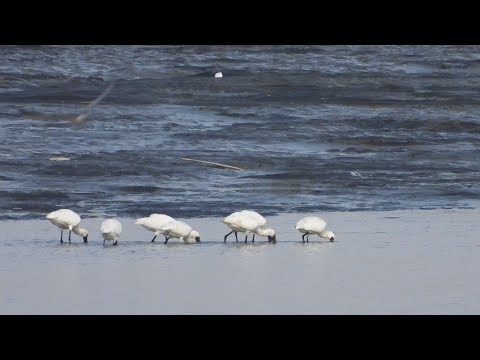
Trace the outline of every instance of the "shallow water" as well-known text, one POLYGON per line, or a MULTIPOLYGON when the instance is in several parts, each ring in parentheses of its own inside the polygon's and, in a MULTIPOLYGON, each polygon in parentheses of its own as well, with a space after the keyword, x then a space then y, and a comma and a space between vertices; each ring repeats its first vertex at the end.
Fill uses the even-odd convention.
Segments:
POLYGON ((151 244, 152 234, 134 223, 133 218, 121 219, 124 231, 118 246, 102 246, 99 230, 102 219, 91 218, 81 221, 90 232, 88 244, 83 244, 80 237, 73 235, 72 244, 59 244, 59 231, 46 220, 1 221, 0 227, 0 313, 5 314, 475 314, 480 313, 480 286, 478 281, 480 248, 478 233, 479 210, 426 210, 420 211, 362 212, 332 212, 321 214, 336 235, 335 243, 311 235, 309 244, 301 242, 301 235, 292 226, 305 214, 286 214, 268 217, 268 222, 277 232, 278 243, 270 246, 264 238, 256 238, 255 244, 236 243, 232 234, 224 244, 223 237, 229 230, 216 218, 184 219, 200 232, 202 243, 187 245, 173 241, 165 246, 160 238, 151 244))
POLYGON ((179 217, 224 216, 240 208, 254 208, 266 214, 286 212, 458 208, 478 207, 480 172, 478 157, 480 141, 480 47, 476 46, 0 46, 0 219, 43 218, 46 213, 61 207, 72 208, 83 216, 109 216, 140 217, 156 211, 179 217), (70 119, 85 110, 85 105, 103 91, 115 79, 114 89, 93 111, 83 127, 72 127, 70 119), (219 169, 182 161, 183 156, 244 167, 246 171, 219 169), (216 80, 213 76, 217 70, 223 71, 224 78, 216 80), (69 157, 68 161, 49 161, 53 157, 69 157))

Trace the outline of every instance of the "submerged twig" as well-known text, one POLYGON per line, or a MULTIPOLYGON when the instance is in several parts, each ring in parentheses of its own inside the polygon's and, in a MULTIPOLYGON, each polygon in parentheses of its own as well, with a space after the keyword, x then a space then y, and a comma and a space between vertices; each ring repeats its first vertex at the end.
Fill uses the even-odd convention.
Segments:
POLYGON ((89 116, 91 111, 93 107, 99 103, 104 97, 106 97, 113 87, 115 83, 113 83, 105 89, 99 96, 92 101, 88 103, 87 108, 87 110, 83 113, 77 116, 74 120, 76 123, 80 123, 84 121, 89 116))
POLYGON ((237 167, 235 166, 227 165, 219 163, 211 162, 202 160, 198 160, 184 157, 182 160, 191 161, 208 164, 220 167, 232 169, 239 170, 246 170, 243 168, 237 167))
POLYGON ((99 96, 92 101, 88 102, 81 102, 87 104, 86 109, 83 113, 79 115, 75 114, 47 114, 40 112, 36 111, 20 110, 19 113, 32 119, 47 120, 69 120, 76 124, 80 124, 84 122, 90 114, 93 107, 106 97, 113 87, 115 82, 114 82, 106 88, 99 96))

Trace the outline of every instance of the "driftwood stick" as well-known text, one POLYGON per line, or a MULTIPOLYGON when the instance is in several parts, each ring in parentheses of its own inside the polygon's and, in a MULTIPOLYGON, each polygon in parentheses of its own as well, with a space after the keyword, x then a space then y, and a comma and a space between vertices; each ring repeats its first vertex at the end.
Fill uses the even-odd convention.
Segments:
POLYGON ((182 160, 191 161, 208 164, 220 167, 232 169, 239 170, 246 170, 242 168, 224 164, 212 162, 202 160, 198 160, 184 157, 182 160))
POLYGON ((88 103, 86 111, 75 118, 74 121, 78 123, 83 122, 89 116, 92 109, 95 106, 105 97, 106 97, 113 87, 115 83, 114 81, 110 86, 109 86, 96 98, 92 101, 88 103))

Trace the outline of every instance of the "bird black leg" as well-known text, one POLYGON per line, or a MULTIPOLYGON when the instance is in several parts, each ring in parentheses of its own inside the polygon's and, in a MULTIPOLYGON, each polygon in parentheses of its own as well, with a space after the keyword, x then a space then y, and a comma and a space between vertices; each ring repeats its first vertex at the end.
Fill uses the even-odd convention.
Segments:
POLYGON ((153 239, 152 238, 151 242, 154 242, 155 238, 156 240, 157 235, 155 235, 153 239))
POLYGON ((60 242, 63 243, 63 229, 61 232, 61 237, 60 242))
POLYGON ((105 246, 105 238, 103 241, 103 246, 105 246))
POLYGON ((255 238, 255 234, 253 234, 252 243, 253 243, 255 238))
POLYGON ((308 234, 303 234, 302 237, 302 241, 305 242, 305 241, 304 237, 308 234))
POLYGON ((307 239, 307 244, 309 241, 309 235, 308 233, 306 237, 307 239))
POLYGON ((226 240, 229 235, 233 233, 233 229, 232 231, 224 236, 224 243, 226 243, 226 240))
POLYGON ((69 240, 68 238, 69 241, 69 245, 71 242, 71 229, 69 232, 69 240))
POLYGON ((237 232, 235 232, 236 242, 238 242, 237 232))
POLYGON ((246 235, 245 240, 245 244, 247 244, 247 241, 248 235, 246 235))
POLYGON ((164 238, 166 239, 164 243, 165 244, 167 244, 169 239, 168 237, 164 238))
POLYGON ((116 241, 112 244, 115 246, 117 245, 117 240, 114 240, 116 241))

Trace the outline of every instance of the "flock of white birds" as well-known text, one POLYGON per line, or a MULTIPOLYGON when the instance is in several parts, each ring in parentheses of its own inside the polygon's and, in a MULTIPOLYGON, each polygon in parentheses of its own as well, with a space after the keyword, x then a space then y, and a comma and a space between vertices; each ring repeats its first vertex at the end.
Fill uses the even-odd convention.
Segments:
MULTIPOLYGON (((152 214, 148 217, 140 218, 135 221, 135 224, 140 225, 155 234, 151 242, 154 242, 158 235, 163 235, 165 238, 164 244, 167 244, 170 239, 174 238, 188 244, 200 242, 200 233, 184 222, 178 221, 167 215, 163 214, 152 214)), ((237 243, 238 239, 237 233, 245 233, 245 242, 246 244, 249 233, 253 234, 252 239, 253 243, 256 235, 268 238, 268 242, 274 244, 277 242, 276 237, 276 232, 271 228, 266 227, 267 221, 263 216, 256 212, 248 210, 235 212, 224 218, 222 222, 232 230, 224 236, 224 242, 226 242, 228 236, 234 233, 237 243)), ((80 227, 81 217, 73 211, 68 209, 60 209, 50 213, 45 217, 49 220, 61 230, 60 242, 63 243, 63 231, 68 229, 69 233, 68 241, 71 243, 71 232, 83 237, 84 243, 88 243, 88 231, 84 228, 80 227)), ((315 234, 322 238, 326 238, 333 242, 335 238, 334 233, 325 229, 326 225, 325 221, 319 217, 315 216, 307 216, 297 222, 294 228, 302 233, 302 242, 309 242, 308 235, 315 234)), ((122 231, 122 225, 117 219, 107 219, 102 223, 100 228, 103 238, 103 245, 105 245, 105 241, 113 241, 113 245, 116 245, 122 231)))
MULTIPOLYGON (((151 242, 154 242, 158 235, 163 235, 165 239, 164 244, 168 243, 169 239, 176 238, 188 244, 200 242, 200 233, 184 222, 178 221, 165 214, 152 214, 148 217, 137 219, 134 224, 140 225, 155 234, 151 242)), ((253 234, 252 241, 253 243, 256 235, 268 238, 268 243, 276 244, 276 232, 272 228, 266 227, 267 221, 264 217, 255 211, 245 210, 234 212, 221 221, 232 230, 224 236, 224 243, 233 232, 238 243, 238 233, 245 233, 245 244, 249 234, 253 234)), ((69 230, 68 240, 71 244, 71 232, 83 237, 84 243, 88 243, 88 233, 87 229, 80 227, 81 217, 71 209, 61 209, 49 213, 46 217, 61 230, 60 242, 63 243, 63 230, 69 230)), ((333 232, 325 230, 326 222, 318 216, 307 216, 297 222, 295 228, 301 232, 303 242, 309 242, 308 235, 315 234, 332 242, 336 239, 333 232)), ((122 225, 117 219, 107 219, 102 223, 100 228, 103 238, 103 246, 106 241, 113 241, 113 245, 117 245, 118 240, 122 231, 122 225)), ((113 88, 112 83, 103 93, 88 105, 88 112, 78 116, 75 121, 80 122, 86 119, 93 106, 99 103, 108 93, 113 88)), ((214 78, 223 78, 222 72, 216 72, 214 78)), ((49 160, 60 160, 59 158, 52 158, 49 160)), ((61 158, 62 161, 69 158, 61 158)))

